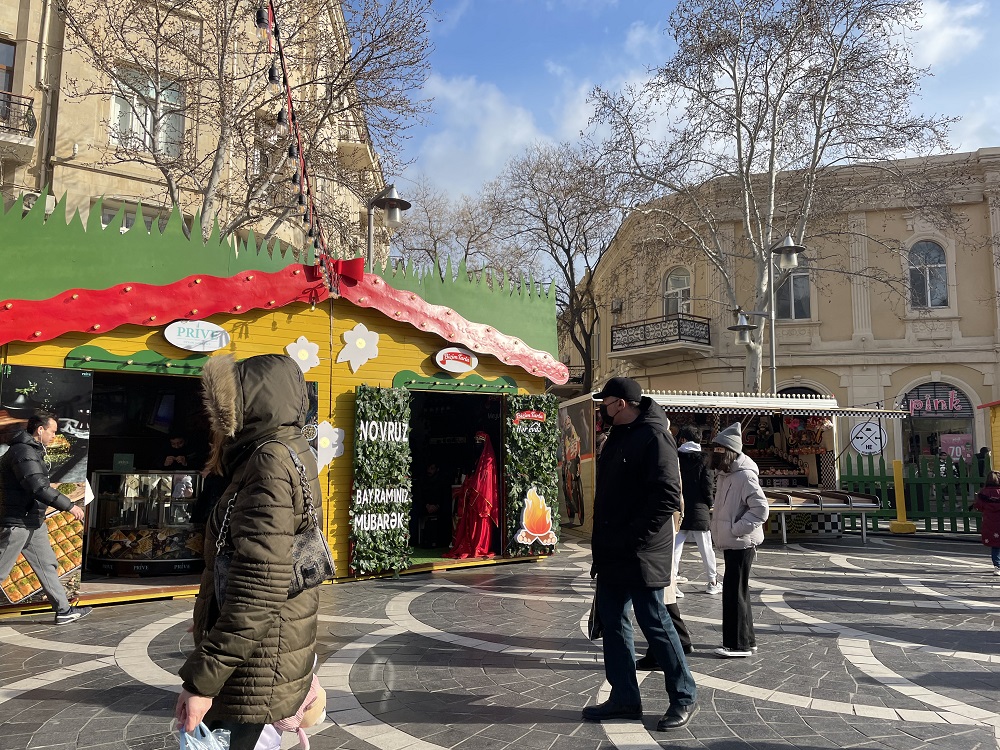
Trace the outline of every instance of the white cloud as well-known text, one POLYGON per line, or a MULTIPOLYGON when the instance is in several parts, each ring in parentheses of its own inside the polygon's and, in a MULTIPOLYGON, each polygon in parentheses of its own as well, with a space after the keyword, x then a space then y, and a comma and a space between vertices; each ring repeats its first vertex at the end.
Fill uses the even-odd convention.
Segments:
POLYGON ((433 29, 442 34, 448 34, 457 28, 462 18, 470 8, 471 0, 459 0, 449 9, 444 10, 441 14, 441 23, 433 29))
POLYGON ((1000 97, 994 96, 985 96, 969 101, 967 109, 962 115, 962 120, 953 126, 950 139, 957 151, 970 151, 982 148, 1000 146, 1000 97))
POLYGON ((942 0, 925 0, 923 8, 924 12, 921 22, 922 27, 913 37, 915 63, 924 66, 942 65, 959 60, 973 52, 984 39, 983 24, 986 7, 984 2, 960 4, 942 0))
POLYGON ((476 192, 485 180, 492 179, 500 172, 507 160, 535 141, 549 140, 539 129, 531 112, 508 99, 495 85, 467 77, 445 78, 432 74, 424 92, 433 97, 440 127, 421 143, 417 162, 411 169, 427 175, 432 182, 446 189, 453 195, 476 192))
POLYGON ((662 29, 657 25, 649 26, 638 21, 632 23, 627 32, 625 42, 625 53, 634 59, 644 62, 665 60, 665 37, 662 29))

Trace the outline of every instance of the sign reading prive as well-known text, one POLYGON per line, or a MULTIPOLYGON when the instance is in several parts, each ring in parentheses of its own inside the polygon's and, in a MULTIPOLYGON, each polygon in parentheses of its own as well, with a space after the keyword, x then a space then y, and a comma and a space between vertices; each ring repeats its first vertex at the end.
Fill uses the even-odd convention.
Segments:
POLYGON ((478 358, 474 353, 466 349, 458 347, 448 347, 437 352, 435 356, 435 361, 438 366, 442 367, 445 371, 453 373, 465 373, 475 370, 478 365, 478 358))
POLYGON ((230 344, 230 335, 222 328, 214 323, 198 320, 193 321, 182 320, 171 323, 164 330, 164 337, 173 345, 184 350, 200 352, 209 352, 218 350, 230 344))

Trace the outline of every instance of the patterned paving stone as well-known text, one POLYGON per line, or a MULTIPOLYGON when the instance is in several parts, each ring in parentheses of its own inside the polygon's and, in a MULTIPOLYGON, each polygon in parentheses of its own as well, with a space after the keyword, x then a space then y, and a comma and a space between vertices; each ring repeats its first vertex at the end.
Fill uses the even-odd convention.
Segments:
MULTIPOLYGON (((698 682, 701 711, 687 727, 667 734, 655 731, 656 718, 669 706, 659 673, 642 678, 643 722, 582 723, 580 708, 603 699, 606 689, 598 645, 586 639, 580 627, 591 597, 588 551, 571 544, 547 561, 329 586, 323 589, 318 651, 331 719, 311 735, 314 750, 612 750, 654 750, 661 746, 685 750, 867 748, 878 750, 997 750, 1000 710, 1000 588, 979 545, 964 541, 876 538, 868 545, 851 538, 761 549, 752 583, 760 654, 748 660, 718 660, 710 652, 720 641, 721 599, 703 594, 703 581, 686 584, 680 605, 698 650, 688 660, 698 682)), ((164 750, 178 746, 169 729, 177 688, 176 671, 192 647, 188 627, 191 601, 175 601, 100 608, 77 626, 54 628, 50 615, 0 621, 0 700, 4 721, 0 749, 164 750)), ((681 565, 692 578, 702 572, 696 551, 691 549, 681 565)))

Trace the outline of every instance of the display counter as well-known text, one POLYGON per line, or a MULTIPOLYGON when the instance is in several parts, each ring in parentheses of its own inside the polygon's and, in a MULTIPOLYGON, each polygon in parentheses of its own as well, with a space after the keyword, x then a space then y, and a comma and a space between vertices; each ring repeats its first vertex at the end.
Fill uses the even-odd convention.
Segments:
POLYGON ((88 571, 111 575, 156 576, 199 572, 203 566, 202 554, 204 525, 193 523, 192 519, 201 489, 201 477, 195 472, 159 472, 127 473, 99 471, 93 474, 92 482, 96 495, 91 514, 86 555, 88 571))

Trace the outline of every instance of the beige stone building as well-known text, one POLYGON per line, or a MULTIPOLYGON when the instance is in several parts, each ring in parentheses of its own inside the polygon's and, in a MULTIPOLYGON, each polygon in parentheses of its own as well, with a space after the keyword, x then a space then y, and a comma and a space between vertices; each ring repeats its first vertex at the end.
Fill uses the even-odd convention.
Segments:
MULTIPOLYGON (((953 189, 951 210, 958 223, 950 229, 886 201, 884 205, 856 206, 839 220, 842 230, 808 240, 804 263, 775 293, 777 391, 833 395, 841 406, 899 406, 913 417, 883 424, 889 438, 884 457, 908 459, 943 451, 968 457, 988 443, 988 413, 978 406, 1000 400, 1000 306, 1000 272, 991 239, 1000 235, 1000 148, 940 157, 938 166, 956 165, 963 176, 953 189)), ((731 300, 721 292, 720 275, 701 257, 680 257, 666 248, 651 253, 641 249, 640 222, 634 215, 623 224, 616 240, 595 271, 596 286, 601 291, 599 337, 595 347, 595 384, 617 373, 637 378, 649 390, 742 392, 747 351, 727 328, 736 323, 731 300)), ((739 303, 745 310, 754 308, 751 286, 757 272, 735 252, 729 260, 739 303)), ((763 389, 769 388, 767 320, 755 320, 764 327, 763 389)), ((722 235, 741 236, 739 223, 722 227, 722 235)))
MULTIPOLYGON (((68 217, 78 210, 85 220, 91 208, 102 198, 102 221, 106 226, 123 206, 126 229, 135 221, 135 205, 141 201, 147 229, 158 216, 164 223, 171 209, 163 173, 141 159, 123 157, 123 151, 187 158, 192 164, 209 160, 218 142, 219 121, 204 113, 206 97, 199 97, 184 69, 168 74, 155 89, 148 81, 153 74, 137 66, 142 55, 124 55, 113 77, 102 73, 90 64, 55 0, 23 0, 0 3, 0 192, 7 206, 21 195, 29 203, 48 186, 47 213, 64 197, 68 217), (150 123, 158 122, 151 135, 150 123)), ((277 104, 262 102, 255 128, 262 134, 250 147, 233 147, 227 155, 220 175, 224 185, 217 206, 221 226, 240 211, 247 181, 284 155, 285 144, 271 135, 277 104)), ((377 191, 383 180, 367 137, 362 113, 352 110, 327 124, 327 160, 338 160, 346 169, 365 174, 377 191)), ((316 179, 311 187, 319 202, 333 203, 356 224, 360 243, 364 238, 365 206, 350 192, 316 179)), ((209 21, 194 16, 172 19, 191 44, 210 44, 209 21)), ((202 208, 202 194, 192 180, 179 189, 179 203, 188 218, 202 208)), ((279 227, 277 236, 299 247, 307 242, 304 230, 293 221, 279 227)), ((244 54, 255 39, 253 17, 246 18, 245 37, 232 44, 244 54)), ((267 201, 288 203, 294 189, 285 183, 268 193, 267 201)), ((344 18, 328 13, 326 33, 336 37, 344 18)), ((274 211, 252 227, 259 233, 273 228, 274 211)), ((239 77, 238 62, 251 56, 233 56, 233 75, 239 77)), ((73 0, 72 7, 87 9, 91 0, 73 0)), ((238 230, 244 235, 251 224, 238 230)))

